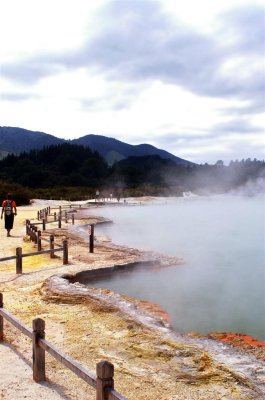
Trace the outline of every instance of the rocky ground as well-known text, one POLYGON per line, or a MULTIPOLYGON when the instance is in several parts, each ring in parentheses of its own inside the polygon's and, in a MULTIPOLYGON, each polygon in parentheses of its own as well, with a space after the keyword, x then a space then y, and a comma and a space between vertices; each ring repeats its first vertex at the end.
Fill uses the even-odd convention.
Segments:
MULTIPOLYGON (((144 254, 135 249, 117 246, 101 236, 96 238, 94 254, 89 253, 88 243, 65 224, 59 230, 55 224, 48 224, 49 231, 56 235, 55 241, 59 243, 67 237, 69 241, 69 265, 63 265, 60 253, 53 260, 47 255, 23 258, 23 275, 16 276, 14 261, 0 262, 0 290, 3 294, 5 308, 31 328, 33 318, 40 317, 46 321, 46 338, 59 348, 95 373, 96 362, 107 360, 113 363, 115 368, 115 388, 130 400, 228 400, 237 399, 248 400, 265 398, 265 351, 263 342, 251 342, 243 337, 215 334, 207 338, 194 334, 184 336, 173 332, 167 322, 167 316, 159 307, 112 293, 106 290, 85 288, 77 283, 69 283, 67 277, 72 279, 78 272, 143 261, 154 260, 163 267, 183 260, 171 260, 156 254, 144 254)), ((32 381, 31 341, 5 322, 5 343, 0 345, 1 368, 0 381, 0 399, 11 399, 95 399, 95 391, 47 354, 47 382, 38 385, 32 381)), ((24 219, 33 219, 42 205, 36 203, 28 207, 19 207, 11 239, 7 237, 3 228, 0 232, 0 257, 14 255, 16 247, 21 246, 24 252, 33 251, 34 246, 25 236, 24 219)), ((80 219, 82 214, 78 213, 76 223, 83 224, 92 221, 80 219)))

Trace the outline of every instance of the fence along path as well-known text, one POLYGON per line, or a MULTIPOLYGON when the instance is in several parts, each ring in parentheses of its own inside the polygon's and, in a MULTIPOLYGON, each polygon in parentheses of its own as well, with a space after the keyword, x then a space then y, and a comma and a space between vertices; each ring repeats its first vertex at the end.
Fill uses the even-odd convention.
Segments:
MULTIPOLYGON (((5 257, 0 258, 0 262, 12 260, 16 260, 16 274, 22 274, 23 270, 22 265, 22 259, 25 257, 34 256, 44 254, 50 254, 51 259, 55 257, 55 252, 63 252, 63 263, 64 265, 68 264, 68 241, 66 240, 63 241, 62 245, 56 243, 57 247, 55 249, 54 235, 50 235, 49 240, 41 236, 41 231, 37 229, 37 225, 42 224, 43 232, 46 228, 46 223, 58 221, 58 227, 61 228, 61 223, 63 218, 62 213, 62 206, 59 206, 59 213, 54 212, 54 218, 52 221, 48 221, 48 217, 52 208, 48 207, 37 212, 37 216, 38 220, 42 218, 42 222, 32 223, 27 219, 25 223, 26 227, 26 235, 30 237, 30 240, 37 244, 37 252, 23 253, 21 247, 16 248, 16 255, 5 257), (50 248, 46 250, 42 250, 41 241, 46 239, 50 244, 50 248), (59 217, 56 220, 56 214, 59 217)), ((77 211, 71 206, 66 206, 67 208, 64 213, 64 219, 67 224, 68 220, 68 215, 69 209, 72 214, 72 222, 74 225, 74 215, 73 213, 77 211)), ((90 252, 93 252, 94 246, 94 230, 93 232, 93 237, 92 246, 90 241, 90 252)), ((81 204, 77 207, 81 210, 81 204)))
MULTIPOLYGON (((58 207, 47 207, 38 211, 37 216, 38 221, 42 219, 42 222, 37 222, 31 223, 28 219, 26 222, 26 231, 32 240, 36 243, 40 240, 41 232, 37 230, 37 225, 42 225, 42 230, 45 231, 46 229, 46 224, 58 222, 58 228, 62 228, 62 220, 67 224, 70 218, 73 224, 75 224, 75 214, 78 210, 87 209, 86 205, 84 208, 81 204, 73 206, 71 205, 59 206, 58 212, 54 211, 52 214, 51 210, 57 210, 58 207), (51 221, 48 217, 52 217, 51 221)), ((92 253, 94 252, 94 225, 92 224, 90 225, 89 240, 89 252, 92 253)), ((38 243, 38 249, 40 245, 38 243)))
MULTIPOLYGON (((41 240, 48 240, 41 237, 41 231, 37 229, 36 225, 40 223, 31 223, 30 220, 26 220, 25 224, 26 226, 26 233, 30 238, 30 240, 37 244, 37 251, 28 253, 23 253, 21 247, 16 247, 16 255, 4 257, 0 257, 0 262, 12 260, 16 260, 16 274, 22 274, 23 271, 22 266, 22 259, 25 257, 34 256, 44 254, 50 254, 51 259, 55 257, 55 252, 63 252, 63 263, 64 265, 68 264, 68 241, 63 239, 62 245, 56 243, 57 248, 54 247, 54 235, 50 235, 49 241, 50 245, 50 248, 46 250, 42 250, 41 240)), ((43 230, 45 230, 45 221, 47 222, 48 211, 50 213, 50 207, 43 210, 37 212, 38 218, 39 219, 40 215, 45 215, 42 222, 43 230)), ((59 226, 61 229, 61 209, 60 207, 59 218, 59 226)), ((66 211, 65 213, 65 221, 68 223, 66 211)), ((76 212, 72 208, 71 212, 76 212)), ((72 223, 74 223, 74 218, 72 218, 72 223)))
MULTIPOLYGON (((96 390, 96 400, 129 400, 114 390, 114 368, 113 364, 107 361, 102 361, 96 364, 96 375, 83 366, 45 339, 45 321, 40 318, 34 319, 32 323, 32 329, 29 328, 4 308, 3 301, 3 294, 0 292, 0 343, 4 341, 4 320, 6 320, 14 326, 25 335, 32 340, 33 378, 34 382, 41 382, 46 380, 45 361, 45 352, 47 352, 73 372, 96 390)), ((50 250, 46 250, 24 254, 22 254, 22 249, 18 247, 16 256, 0 258, 1 261, 16 259, 16 273, 22 273, 22 257, 48 253, 52 254, 56 251, 63 251, 68 263, 68 250, 67 241, 63 241, 63 246, 57 249, 51 248, 50 250)), ((26 223, 26 231, 31 237, 30 228, 30 221, 26 223)), ((35 227, 31 232, 36 232, 35 227)), ((54 240, 50 240, 50 243, 54 243, 54 240)), ((35 241, 35 236, 32 236, 33 240, 35 241)), ((93 225, 91 230, 94 233, 93 225)))
POLYGON ((126 398, 117 392, 114 388, 114 365, 107 361, 102 361, 96 364, 96 375, 84 367, 75 360, 69 356, 45 339, 45 320, 38 318, 34 319, 32 323, 32 329, 30 329, 21 322, 3 307, 3 294, 0 292, 0 342, 3 342, 4 338, 4 318, 8 321, 24 334, 32 340, 33 352, 32 356, 33 362, 33 380, 36 382, 41 382, 46 380, 45 361, 45 352, 47 352, 73 372, 96 390, 96 400, 127 400, 126 398))
POLYGON ((58 248, 54 248, 54 237, 52 234, 50 237, 50 249, 45 250, 41 250, 41 244, 38 244, 38 251, 27 253, 22 253, 22 248, 17 246, 16 251, 16 255, 5 257, 0 258, 0 262, 2 262, 12 260, 16 260, 16 274, 22 274, 23 272, 22 263, 22 259, 26 257, 34 256, 44 254, 50 254, 50 257, 53 258, 55 252, 63 252, 63 263, 64 265, 68 264, 68 242, 67 240, 63 240, 62 247, 60 244, 58 248))

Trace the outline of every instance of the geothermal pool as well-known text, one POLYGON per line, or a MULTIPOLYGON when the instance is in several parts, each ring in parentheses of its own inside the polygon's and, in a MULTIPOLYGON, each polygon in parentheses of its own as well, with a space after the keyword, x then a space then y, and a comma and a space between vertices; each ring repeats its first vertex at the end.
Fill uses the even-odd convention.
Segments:
POLYGON ((185 258, 185 264, 153 271, 138 270, 130 273, 117 275, 98 282, 93 282, 93 286, 109 288, 114 291, 160 304, 170 314, 172 327, 181 333, 195 331, 203 333, 218 331, 230 331, 248 334, 265 341, 265 276, 264 269, 265 265, 264 196, 251 197, 235 196, 213 196, 170 199, 164 199, 159 203, 138 206, 108 207, 93 209, 89 213, 103 216, 113 220, 114 224, 96 226, 95 233, 110 236, 114 243, 126 245, 144 250, 153 250, 166 254, 179 256, 185 258))

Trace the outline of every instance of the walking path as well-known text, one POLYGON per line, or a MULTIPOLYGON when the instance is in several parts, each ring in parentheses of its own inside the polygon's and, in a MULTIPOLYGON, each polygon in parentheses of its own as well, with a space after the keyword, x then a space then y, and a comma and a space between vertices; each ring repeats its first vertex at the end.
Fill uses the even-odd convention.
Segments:
POLYGON ((30 399, 35 400, 40 399, 49 400, 66 399, 67 397, 60 393, 60 388, 57 388, 53 385, 46 382, 40 384, 33 381, 32 376, 32 368, 26 361, 11 345, 5 343, 0 346, 1 369, 0 380, 0 400, 11 400, 30 399), (6 367, 11 366, 12 364, 12 369, 6 367))
MULTIPOLYGON (((1 374, 0 375, 0 400, 12 400, 29 399, 33 400, 42 399, 48 400, 69 399, 69 397, 63 393, 59 386, 46 382, 40 384, 33 381, 32 376, 32 364, 17 351, 16 347, 5 342, 0 345, 1 374)), ((11 232, 11 237, 6 237, 6 231, 4 228, 4 220, 1 221, 2 225, 0 231, 0 257, 15 254, 15 247, 28 247, 28 244, 23 241, 25 234, 25 229, 23 225, 25 219, 25 213, 31 213, 35 218, 36 210, 31 207, 20 207, 18 210, 18 215, 15 217, 14 228, 11 232)), ((15 261, 8 262, 14 264, 14 270, 10 275, 10 279, 15 278, 15 261)), ((4 268, 4 263, 0 263, 0 268, 4 268)), ((5 326, 8 325, 4 321, 5 326)))

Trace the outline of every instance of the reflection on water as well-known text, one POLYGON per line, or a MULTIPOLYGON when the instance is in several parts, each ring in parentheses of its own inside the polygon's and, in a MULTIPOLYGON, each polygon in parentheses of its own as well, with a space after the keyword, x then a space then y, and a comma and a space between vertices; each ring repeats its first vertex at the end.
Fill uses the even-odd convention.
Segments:
POLYGON ((153 250, 172 255, 184 257, 186 261, 184 265, 153 271, 138 270, 127 275, 122 274, 93 284, 93 286, 110 288, 115 291, 160 304, 171 316, 173 325, 179 332, 198 331, 203 333, 214 331, 230 331, 246 333, 265 341, 264 257, 264 197, 246 198, 234 196, 217 196, 205 198, 179 199, 160 205, 155 204, 135 207, 107 207, 93 212, 114 220, 114 224, 96 227, 96 233, 110 235, 115 243, 128 245, 147 250, 153 250))

